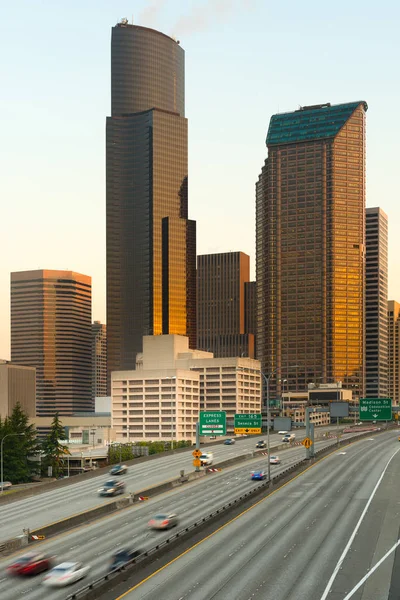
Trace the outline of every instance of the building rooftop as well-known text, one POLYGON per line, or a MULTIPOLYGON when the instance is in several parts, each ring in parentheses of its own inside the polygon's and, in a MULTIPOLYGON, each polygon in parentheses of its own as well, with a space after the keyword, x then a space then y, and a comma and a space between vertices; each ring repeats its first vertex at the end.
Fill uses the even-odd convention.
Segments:
POLYGON ((320 139, 335 137, 358 106, 362 104, 365 111, 369 108, 364 100, 344 104, 332 105, 330 103, 318 105, 301 107, 300 109, 293 112, 278 114, 272 116, 270 122, 266 142, 267 146, 281 145, 320 139))

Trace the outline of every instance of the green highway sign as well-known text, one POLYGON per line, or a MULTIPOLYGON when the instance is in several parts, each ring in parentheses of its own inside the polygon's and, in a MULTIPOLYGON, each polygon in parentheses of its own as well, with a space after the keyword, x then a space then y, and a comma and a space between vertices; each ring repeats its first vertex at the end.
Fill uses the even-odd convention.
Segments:
POLYGON ((262 425, 262 414, 253 413, 251 414, 235 414, 234 419, 234 434, 260 434, 262 425))
POLYGON ((199 424, 200 430, 199 434, 202 436, 226 435, 226 411, 200 411, 200 415, 199 424))
POLYGON ((392 419, 392 400, 389 398, 360 398, 359 413, 360 421, 387 421, 392 419))

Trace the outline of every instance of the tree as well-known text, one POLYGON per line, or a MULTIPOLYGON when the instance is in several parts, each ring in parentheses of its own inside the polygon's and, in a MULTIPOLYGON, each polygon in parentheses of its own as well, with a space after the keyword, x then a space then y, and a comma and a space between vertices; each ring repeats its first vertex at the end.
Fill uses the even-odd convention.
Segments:
POLYGON ((0 420, 0 440, 4 439, 3 448, 3 458, 4 480, 13 483, 20 483, 30 481, 32 476, 36 472, 37 462, 31 459, 39 453, 39 446, 36 439, 36 431, 34 425, 30 424, 28 415, 22 410, 21 406, 18 402, 14 408, 10 417, 7 417, 2 423, 0 420))
POLYGON ((53 419, 50 431, 43 442, 42 449, 44 456, 43 466, 46 472, 50 465, 52 468, 52 476, 57 477, 64 472, 64 466, 65 456, 70 454, 68 447, 60 442, 66 439, 65 431, 57 412, 53 419))

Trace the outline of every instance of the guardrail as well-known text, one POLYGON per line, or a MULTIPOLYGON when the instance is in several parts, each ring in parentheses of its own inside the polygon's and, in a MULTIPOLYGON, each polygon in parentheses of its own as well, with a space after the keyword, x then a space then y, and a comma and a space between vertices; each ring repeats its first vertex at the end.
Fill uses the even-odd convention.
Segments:
MULTIPOLYGON (((304 458, 300 460, 275 476, 269 481, 264 481, 255 487, 224 504, 214 511, 203 517, 192 524, 183 528, 166 539, 147 550, 124 565, 113 571, 106 574, 95 580, 83 588, 69 595, 65 600, 89 600, 98 598, 98 589, 104 586, 105 588, 109 582, 118 583, 118 577, 121 576, 121 581, 126 578, 126 572, 135 566, 147 562, 151 562, 156 554, 170 547, 175 542, 191 535, 202 527, 221 517, 221 515, 235 508, 240 503, 245 500, 262 493, 266 490, 274 487, 275 483, 287 479, 289 480, 294 471, 300 472, 308 467, 309 461, 304 458)), ((332 442, 323 448, 316 451, 312 462, 316 462, 316 458, 320 459, 324 455, 332 451, 333 447, 336 451, 336 442, 332 442)), ((346 440, 341 440, 341 447, 346 446, 354 442, 354 438, 361 438, 371 434, 369 430, 346 440)))

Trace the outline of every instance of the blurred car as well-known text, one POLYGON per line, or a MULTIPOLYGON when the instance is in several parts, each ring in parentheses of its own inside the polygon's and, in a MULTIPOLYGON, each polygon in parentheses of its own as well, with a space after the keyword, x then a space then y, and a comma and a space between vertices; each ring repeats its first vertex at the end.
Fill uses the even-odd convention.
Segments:
POLYGON ((112 496, 124 493, 125 489, 125 485, 124 482, 116 480, 108 480, 103 487, 98 490, 100 496, 112 496))
POLYGON ((64 587, 82 579, 87 575, 90 569, 90 566, 83 566, 82 563, 76 562, 64 562, 52 569, 43 579, 43 585, 54 587, 64 587))
POLYGON ((280 430, 279 432, 278 430, 278 435, 284 435, 288 433, 290 433, 286 430, 280 430))
POLYGON ((267 446, 267 444, 265 440, 261 440, 257 442, 256 447, 257 448, 266 448, 267 446))
POLYGON ((260 471, 253 471, 251 474, 251 479, 257 481, 263 480, 266 479, 266 472, 262 470, 258 470, 260 471))
POLYGON ((281 462, 279 456, 275 455, 271 455, 270 458, 270 464, 280 464, 281 462))
POLYGON ((8 481, 4 481, 1 486, 1 481, 0 484, 0 488, 2 487, 3 490, 8 490, 12 487, 12 483, 8 481))
POLYGON ((201 466, 208 466, 212 465, 213 461, 213 453, 209 452, 203 452, 203 453, 200 457, 201 466))
POLYGON ((52 568, 52 559, 43 554, 31 552, 24 555, 19 558, 7 568, 7 572, 12 575, 35 575, 46 571, 52 568))
POLYGON ((123 474, 127 472, 127 466, 125 465, 115 465, 111 468, 110 473, 110 474, 115 475, 119 475, 123 474))
POLYGON ((177 515, 172 513, 173 514, 158 514, 152 519, 148 522, 149 527, 153 529, 168 529, 177 526, 178 523, 178 519, 177 515))
POLYGON ((224 442, 224 445, 231 445, 235 444, 235 439, 231 438, 230 439, 226 439, 224 442))
POLYGON ((295 434, 291 433, 286 433, 282 439, 282 442, 290 443, 290 442, 294 441, 296 437, 295 434))
POLYGON ((108 570, 112 571, 121 567, 122 567, 141 554, 143 551, 138 549, 134 550, 125 548, 126 549, 121 549, 114 554, 111 559, 110 569, 108 570))

